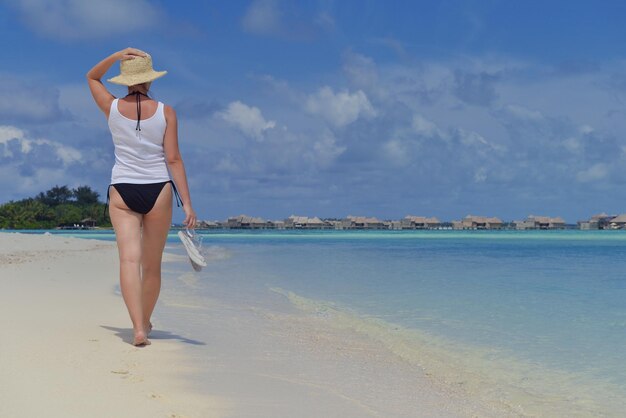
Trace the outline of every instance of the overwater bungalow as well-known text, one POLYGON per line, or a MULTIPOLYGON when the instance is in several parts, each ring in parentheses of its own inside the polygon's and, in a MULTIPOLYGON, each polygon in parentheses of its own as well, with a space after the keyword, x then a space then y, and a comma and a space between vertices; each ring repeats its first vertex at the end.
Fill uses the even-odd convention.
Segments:
POLYGON ((615 217, 609 221, 609 225, 610 229, 626 229, 626 214, 619 214, 621 215, 615 217))
POLYGON ((584 230, 602 230, 611 228, 611 221, 618 217, 615 215, 609 215, 605 213, 601 213, 593 216, 589 220, 583 221, 578 221, 579 229, 584 230))
POLYGON ((374 217, 369 217, 355 216, 349 215, 344 219, 342 221, 342 225, 343 229, 389 229, 389 225, 387 225, 382 221, 374 217))
POLYGON ((285 229, 285 222, 281 220, 276 220, 274 221, 270 221, 274 228, 275 229, 285 229))
POLYGON ((515 228, 518 230, 528 230, 539 229, 543 230, 560 229, 565 229, 565 222, 562 218, 558 217, 552 218, 554 217, 539 216, 529 215, 526 220, 520 221, 514 221, 515 228))
POLYGON ((232 229, 268 229, 273 228, 272 223, 261 218, 244 215, 237 216, 228 218, 225 226, 232 229))
POLYGON ((388 222, 389 226, 389 229, 396 230, 401 230, 403 229, 401 220, 393 220, 388 222))
POLYGON ((429 218, 428 217, 414 216, 408 215, 400 221, 401 229, 433 229, 437 228, 441 226, 441 222, 437 218, 433 217, 429 218))
POLYGON ((491 230, 496 229, 501 229, 503 226, 503 221, 496 217, 487 217, 468 215, 463 219, 459 221, 452 221, 453 229, 459 229, 478 230, 487 229, 491 230))
POLYGON ((341 220, 326 220, 326 222, 330 225, 332 229, 340 230, 343 229, 343 221, 341 220))
POLYGON ((221 224, 216 221, 205 220, 201 220, 197 222, 197 228, 200 229, 215 229, 220 228, 223 226, 221 224))
POLYGON ((291 215, 289 218, 285 219, 284 223, 285 229, 331 229, 335 226, 328 222, 324 221, 317 217, 309 218, 311 217, 291 215))

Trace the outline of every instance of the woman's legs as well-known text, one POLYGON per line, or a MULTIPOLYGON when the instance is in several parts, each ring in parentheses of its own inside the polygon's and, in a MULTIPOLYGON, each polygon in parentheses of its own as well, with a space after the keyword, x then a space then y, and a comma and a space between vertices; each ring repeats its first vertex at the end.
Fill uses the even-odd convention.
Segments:
POLYGON ((109 211, 111 220, 115 230, 120 262, 120 284, 122 295, 128 310, 133 325, 135 345, 148 343, 146 328, 147 324, 144 322, 142 297, 141 268, 142 251, 141 244, 141 233, 142 215, 129 209, 115 188, 111 186, 109 211))
POLYGON ((172 217, 172 188, 168 182, 163 188, 150 212, 143 217, 143 231, 141 239, 142 258, 141 262, 142 268, 142 319, 144 324, 149 327, 151 317, 159 295, 161 286, 161 264, 162 256, 168 233, 170 228, 172 217))

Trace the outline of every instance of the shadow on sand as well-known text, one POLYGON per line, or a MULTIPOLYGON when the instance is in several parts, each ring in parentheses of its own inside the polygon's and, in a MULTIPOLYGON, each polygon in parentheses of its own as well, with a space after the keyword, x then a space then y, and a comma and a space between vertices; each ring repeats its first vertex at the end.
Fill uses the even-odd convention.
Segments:
MULTIPOLYGON (((184 343, 194 345, 207 345, 204 342, 187 338, 174 333, 168 331, 158 330, 154 330, 150 333, 149 340, 178 340, 184 343)), ((102 328, 115 332, 116 337, 117 336, 125 342, 131 344, 134 336, 132 328, 121 328, 101 325, 102 328)))

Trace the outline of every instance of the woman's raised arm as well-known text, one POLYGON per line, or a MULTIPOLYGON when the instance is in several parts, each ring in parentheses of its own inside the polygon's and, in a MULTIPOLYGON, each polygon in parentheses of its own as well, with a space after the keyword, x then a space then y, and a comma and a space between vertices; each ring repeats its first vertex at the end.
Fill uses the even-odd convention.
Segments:
POLYGON ((107 57, 94 66, 86 75, 89 87, 93 97, 97 105, 105 114, 108 117, 111 104, 115 97, 106 89, 101 80, 111 66, 119 60, 124 60, 133 59, 137 56, 146 56, 147 54, 140 50, 133 48, 126 48, 126 49, 116 52, 107 57))

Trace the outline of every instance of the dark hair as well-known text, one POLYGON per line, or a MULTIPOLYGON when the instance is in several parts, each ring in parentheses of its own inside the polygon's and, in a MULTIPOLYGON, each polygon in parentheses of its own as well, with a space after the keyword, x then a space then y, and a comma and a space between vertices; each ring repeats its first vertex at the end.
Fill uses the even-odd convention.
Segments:
POLYGON ((138 91, 145 90, 145 95, 153 99, 151 92, 149 88, 151 84, 151 80, 150 82, 141 83, 136 85, 128 86, 129 94, 135 91, 138 91))

